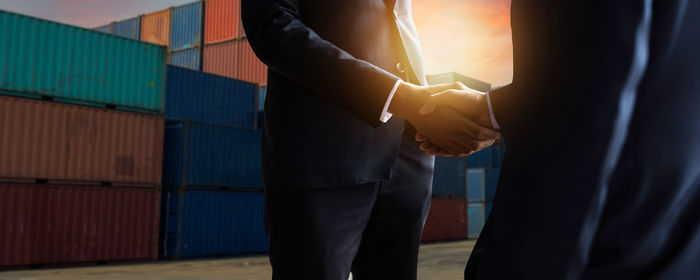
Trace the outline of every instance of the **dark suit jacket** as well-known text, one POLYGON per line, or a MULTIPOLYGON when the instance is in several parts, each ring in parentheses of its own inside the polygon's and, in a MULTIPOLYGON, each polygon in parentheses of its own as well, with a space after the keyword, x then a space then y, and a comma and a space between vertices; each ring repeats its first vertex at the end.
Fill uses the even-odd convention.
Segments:
POLYGON ((250 43, 257 56, 269 66, 268 93, 265 105, 265 125, 263 145, 263 176, 266 186, 289 186, 320 187, 353 185, 389 179, 393 165, 396 160, 404 124, 400 118, 395 117, 385 124, 380 123, 379 118, 388 96, 397 79, 412 80, 408 70, 402 73, 397 69, 410 68, 394 18, 393 9, 395 1, 387 0, 330 1, 326 0, 243 0, 242 5, 243 23, 250 43), (406 65, 397 68, 398 62, 406 65))
POLYGON ((492 93, 493 106, 507 143, 507 152, 492 212, 470 258, 465 275, 469 279, 700 279, 700 2, 679 0, 575 1, 548 0, 532 1, 513 0, 511 12, 514 49, 514 80, 512 85, 492 93))

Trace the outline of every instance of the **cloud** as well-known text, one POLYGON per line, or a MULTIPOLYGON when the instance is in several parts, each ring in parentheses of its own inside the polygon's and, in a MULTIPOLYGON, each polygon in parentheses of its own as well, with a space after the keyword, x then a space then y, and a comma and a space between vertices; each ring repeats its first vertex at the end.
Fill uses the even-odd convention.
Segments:
POLYGON ((422 43, 426 62, 426 70, 431 74, 453 71, 477 78, 498 85, 510 83, 512 76, 512 48, 510 26, 510 0, 413 0, 413 10, 416 23, 422 43))

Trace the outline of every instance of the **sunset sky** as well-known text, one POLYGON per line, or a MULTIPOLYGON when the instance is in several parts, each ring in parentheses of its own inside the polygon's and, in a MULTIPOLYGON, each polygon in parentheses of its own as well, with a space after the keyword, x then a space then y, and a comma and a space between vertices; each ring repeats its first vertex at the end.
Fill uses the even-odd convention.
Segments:
MULTIPOLYGON (((425 57, 427 73, 432 74, 454 71, 491 83, 495 86, 511 83, 512 75, 512 49, 509 18, 510 0, 413 0, 414 15, 425 57)), ((85 27, 93 27, 106 23, 135 16, 141 14, 191 2, 193 0, 0 0, 0 9, 13 11, 85 27)))

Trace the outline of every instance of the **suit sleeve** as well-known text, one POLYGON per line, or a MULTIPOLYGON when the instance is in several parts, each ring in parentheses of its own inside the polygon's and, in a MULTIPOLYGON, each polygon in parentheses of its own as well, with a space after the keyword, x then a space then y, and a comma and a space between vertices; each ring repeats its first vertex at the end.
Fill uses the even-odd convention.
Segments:
POLYGON ((642 83, 647 67, 652 9, 650 0, 564 2, 552 0, 535 7, 523 2, 513 1, 514 83, 490 93, 493 109, 507 144, 506 158, 492 211, 467 266, 467 279, 516 279, 525 275, 536 275, 540 279, 580 279, 589 264, 589 256, 600 253, 592 250, 606 204, 607 188, 623 147, 633 111, 638 88, 642 83))
POLYGON ((366 61, 358 59, 321 37, 301 21, 298 0, 242 0, 242 18, 247 37, 255 53, 271 70, 302 87, 321 99, 341 105, 352 111, 357 116, 372 126, 380 126, 379 117, 393 86, 399 78, 388 72, 366 61))

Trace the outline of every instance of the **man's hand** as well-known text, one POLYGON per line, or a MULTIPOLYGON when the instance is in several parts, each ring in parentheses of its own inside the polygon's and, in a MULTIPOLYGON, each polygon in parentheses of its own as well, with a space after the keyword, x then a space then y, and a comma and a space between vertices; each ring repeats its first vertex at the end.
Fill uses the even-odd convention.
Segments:
MULTIPOLYGON (((452 89, 439 93, 431 95, 431 99, 426 104, 419 112, 426 115, 433 113, 441 107, 448 107, 458 111, 476 122, 480 126, 492 128, 491 120, 485 93, 481 92, 465 87, 458 89, 452 89)), ((421 142, 420 149, 429 155, 452 156, 465 156, 492 145, 494 141, 486 142, 481 142, 479 148, 475 150, 463 150, 456 153, 442 149, 419 132, 416 136, 417 141, 421 142)))
POLYGON ((486 95, 486 93, 477 91, 464 86, 460 89, 449 89, 439 93, 432 94, 431 97, 421 110, 421 114, 429 114, 441 107, 449 107, 473 119, 479 124, 484 127, 493 128, 492 126, 486 95))
MULTIPOLYGON (((481 126, 464 114, 450 108, 443 103, 447 101, 447 97, 441 97, 442 92, 451 92, 455 89, 464 90, 466 87, 459 83, 427 87, 423 87, 402 83, 399 87, 388 111, 405 119, 411 123, 425 140, 429 141, 432 146, 439 150, 441 155, 466 155, 492 145, 496 138, 500 138, 500 133, 487 127, 481 126)), ((443 96, 452 96, 448 93, 443 96)))

